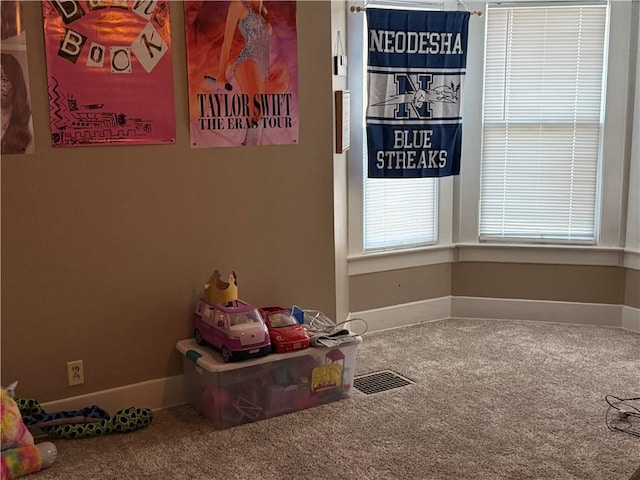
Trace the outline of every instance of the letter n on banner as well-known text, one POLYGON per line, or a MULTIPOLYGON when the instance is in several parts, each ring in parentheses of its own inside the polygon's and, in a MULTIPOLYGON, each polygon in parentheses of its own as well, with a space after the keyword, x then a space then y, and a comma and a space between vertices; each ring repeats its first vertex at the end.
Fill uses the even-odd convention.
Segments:
POLYGON ((466 70, 466 58, 469 12, 433 11, 414 11, 367 9, 368 33, 368 83, 369 87, 367 112, 368 178, 406 178, 441 177, 460 174, 462 126, 460 103, 466 70))

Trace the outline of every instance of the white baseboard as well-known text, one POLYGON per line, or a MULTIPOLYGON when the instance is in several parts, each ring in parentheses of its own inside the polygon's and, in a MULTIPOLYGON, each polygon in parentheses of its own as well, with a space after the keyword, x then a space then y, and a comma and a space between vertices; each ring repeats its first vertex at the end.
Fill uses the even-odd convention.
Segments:
POLYGON ((538 321, 590 325, 621 327, 621 305, 571 302, 475 297, 453 297, 452 304, 451 317, 462 318, 489 318, 538 321))
POLYGON ((623 305, 621 315, 621 324, 622 328, 632 331, 640 333, 640 309, 626 306, 623 305))
MULTIPOLYGON (((451 297, 448 296, 439 298, 370 310, 357 312, 353 312, 349 315, 349 319, 362 318, 367 322, 367 333, 389 329, 427 321, 442 320, 450 317, 451 305, 451 297)), ((353 330, 358 334, 362 330, 355 321, 353 330)))
MULTIPOLYGON (((450 318, 484 318, 509 319, 607 326, 622 328, 640 333, 640 309, 617 305, 529 300, 521 300, 475 297, 452 297, 449 296, 383 308, 351 313, 349 319, 362 318, 368 323, 367 332, 380 331, 430 321, 444 320, 450 318)), ((97 405, 112 414, 121 409, 132 406, 156 410, 186 403, 182 374, 59 400, 45 403, 41 406, 48 412, 75 410, 92 405, 97 405)), ((354 331, 358 332, 362 329, 354 322, 354 331)))
POLYGON ((352 312, 348 318, 364 318, 368 324, 368 332, 376 331, 405 326, 425 321, 439 320, 449 318, 487 318, 523 320, 619 327, 637 331, 640 320, 640 310, 613 304, 605 304, 570 302, 455 296, 457 297, 444 297, 406 304, 359 312, 352 312))
POLYGON ((96 405, 111 414, 128 407, 148 408, 154 410, 186 403, 184 392, 183 381, 183 374, 177 376, 162 378, 91 393, 59 400, 43 403, 42 407, 48 412, 78 410, 89 406, 96 405))

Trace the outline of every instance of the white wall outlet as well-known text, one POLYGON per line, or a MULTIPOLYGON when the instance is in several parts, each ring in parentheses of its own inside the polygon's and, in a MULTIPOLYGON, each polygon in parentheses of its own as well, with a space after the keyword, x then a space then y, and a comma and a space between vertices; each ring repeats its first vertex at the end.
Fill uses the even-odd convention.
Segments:
POLYGON ((67 362, 67 366, 68 384, 70 386, 80 385, 84 383, 84 373, 83 362, 84 361, 80 360, 75 361, 67 362))

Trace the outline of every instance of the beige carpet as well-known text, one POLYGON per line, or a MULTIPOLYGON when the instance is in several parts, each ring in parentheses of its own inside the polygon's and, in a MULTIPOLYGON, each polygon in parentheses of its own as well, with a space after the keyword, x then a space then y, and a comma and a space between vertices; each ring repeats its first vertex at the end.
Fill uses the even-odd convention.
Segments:
POLYGON ((412 379, 416 384, 372 395, 355 391, 349 399, 224 430, 213 430, 205 418, 188 405, 158 411, 151 426, 137 432, 82 440, 54 440, 60 454, 54 466, 32 477, 37 480, 140 479, 402 479, 627 480, 640 465, 640 437, 609 430, 605 420, 608 405, 604 399, 606 393, 622 398, 640 397, 640 334, 611 328, 526 322, 456 319, 429 323, 366 335, 357 353, 357 375, 388 369, 412 379))

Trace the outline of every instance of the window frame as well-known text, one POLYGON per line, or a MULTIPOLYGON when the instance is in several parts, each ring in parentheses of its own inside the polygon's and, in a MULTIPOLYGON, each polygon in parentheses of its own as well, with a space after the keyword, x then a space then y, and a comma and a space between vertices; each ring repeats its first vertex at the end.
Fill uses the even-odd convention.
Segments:
MULTIPOLYGON (((518 95, 526 81, 522 77, 523 62, 530 62, 528 58, 516 55, 513 59, 514 68, 519 72, 510 78, 498 70, 491 74, 487 60, 488 50, 488 36, 485 41, 483 82, 489 78, 494 81, 493 88, 483 90, 481 174, 479 207, 480 213, 479 220, 485 222, 485 230, 479 229, 480 242, 537 243, 552 245, 598 245, 602 168, 603 161, 602 146, 606 97, 605 93, 608 62, 607 49, 610 6, 606 0, 592 1, 577 4, 544 5, 492 4, 487 5, 486 26, 493 20, 499 40, 492 45, 496 52, 491 62, 503 62, 507 69, 509 65, 505 43, 511 31, 511 21, 523 25, 523 30, 513 30, 513 35, 521 40, 514 40, 514 51, 522 47, 522 37, 531 35, 533 22, 547 21, 551 27, 561 25, 557 19, 541 20, 557 10, 561 16, 585 18, 587 25, 592 14, 604 23, 603 43, 599 43, 602 63, 598 62, 600 102, 589 109, 590 117, 577 123, 575 117, 551 104, 544 106, 555 117, 552 123, 541 122, 529 96, 523 98, 518 95), (491 188, 482 197, 485 175, 485 160, 489 169, 499 167, 516 171, 531 167, 541 168, 546 163, 544 158, 530 154, 532 149, 549 147, 542 141, 533 144, 519 141, 523 135, 535 137, 541 131, 564 139, 563 144, 550 149, 549 153, 556 155, 570 144, 567 140, 591 142, 588 156, 578 150, 577 161, 565 164, 585 175, 578 174, 575 198, 578 205, 574 210, 566 203, 546 202, 543 194, 551 193, 553 188, 565 190, 568 185, 549 178, 552 188, 544 184, 539 191, 521 174, 491 188), (520 214, 505 214, 504 210, 522 210, 524 203, 499 202, 499 197, 506 191, 514 191, 517 185, 521 185, 533 197, 541 201, 541 212, 554 211, 558 214, 549 222, 526 224, 520 214), (516 151, 514 158, 505 157, 499 147, 487 150, 485 141, 507 145, 516 151), (515 91, 513 103, 504 97, 504 90, 496 90, 495 81, 513 86, 515 91), (576 216, 575 231, 563 230, 559 225, 563 218, 563 214, 576 216), (519 113, 517 105, 522 105, 531 116, 519 113), (583 194, 578 192, 587 186, 593 179, 592 188, 583 194), (582 207, 587 200, 592 201, 590 209, 582 207), (526 148, 526 161, 522 163, 523 152, 526 148), (585 132, 596 129, 598 134, 591 132, 586 136, 585 132), (497 112, 504 112, 505 108, 510 113, 506 115, 497 112), (483 218, 485 208, 487 216, 483 218)), ((589 47, 577 44, 576 48, 584 48, 587 59, 586 68, 595 64, 589 62, 589 47)), ((526 69, 539 70, 539 64, 526 63, 526 69)), ((579 70, 581 79, 586 79, 584 71, 579 70)), ((560 59, 552 55, 551 63, 560 59)))
MULTIPOLYGON (((624 178, 625 168, 625 152, 629 152, 630 139, 626 132, 629 124, 629 77, 630 29, 631 6, 623 2, 610 2, 608 30, 609 42, 607 57, 608 70, 605 82, 605 106, 602 147, 602 163, 603 169, 600 176, 600 210, 597 214, 596 223, 600 226, 596 233, 597 243, 577 250, 583 252, 605 248, 621 248, 623 244, 623 235, 626 220, 625 195, 627 186, 624 178), (611 29, 611 25, 616 25, 616 29, 611 29)), ((479 221, 480 169, 481 130, 476 135, 463 137, 463 166, 459 192, 461 205, 467 205, 460 212, 460 228, 459 244, 489 244, 509 246, 520 245, 538 245, 534 242, 524 242, 520 243, 480 240, 478 230, 479 221), (464 153, 478 147, 478 158, 470 159, 464 153)), ((469 42, 477 42, 482 44, 482 62, 475 61, 472 65, 467 67, 467 74, 480 81, 469 83, 473 86, 466 90, 470 97, 479 98, 480 107, 466 112, 465 123, 482 124, 482 94, 484 86, 483 70, 484 66, 484 43, 486 22, 481 26, 470 33, 469 42)), ((559 243, 543 244, 549 248, 560 248, 566 246, 559 243)))
MULTIPOLYGON (((605 83, 605 105, 602 147, 603 172, 600 178, 600 210, 597 216, 598 228, 596 245, 583 246, 554 243, 487 241, 479 239, 480 165, 482 130, 471 126, 481 125, 484 82, 484 57, 487 4, 505 2, 469 1, 464 4, 470 9, 481 12, 483 16, 470 18, 465 87, 462 107, 463 127, 461 171, 459 176, 441 178, 438 199, 438 243, 434 246, 363 254, 362 235, 363 182, 362 149, 365 125, 355 112, 363 108, 362 97, 355 89, 354 80, 362 77, 364 47, 354 32, 364 32, 364 13, 350 13, 347 4, 348 58, 349 87, 352 93, 351 125, 361 124, 363 128, 352 128, 352 144, 348 164, 348 229, 349 239, 348 272, 352 275, 458 261, 484 261, 530 263, 556 263, 582 265, 623 265, 627 217, 628 179, 631 144, 633 80, 635 76, 635 64, 629 61, 629 55, 634 52, 632 22, 637 19, 637 11, 631 2, 609 1, 607 72, 605 83)), ((518 4, 542 4, 550 2, 513 1, 518 4)))
POLYGON ((422 264, 441 263, 442 260, 433 261, 426 258, 427 252, 436 251, 438 257, 442 257, 442 249, 453 248, 453 177, 435 178, 437 191, 436 206, 437 211, 436 238, 434 244, 390 248, 366 252, 364 248, 364 184, 366 173, 364 169, 365 128, 363 91, 366 80, 366 44, 365 27, 366 13, 347 13, 348 49, 348 88, 352 91, 351 106, 351 124, 362 126, 351 130, 351 147, 348 153, 348 226, 349 247, 348 254, 350 274, 355 270, 361 272, 387 270, 394 264, 413 266, 422 264))

